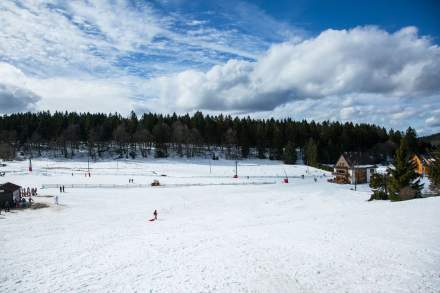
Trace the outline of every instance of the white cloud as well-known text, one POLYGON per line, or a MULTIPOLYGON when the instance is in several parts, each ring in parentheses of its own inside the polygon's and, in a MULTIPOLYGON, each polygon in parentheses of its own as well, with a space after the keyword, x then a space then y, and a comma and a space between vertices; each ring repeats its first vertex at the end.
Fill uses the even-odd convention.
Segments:
POLYGON ((222 62, 228 56, 244 58, 255 58, 257 53, 257 44, 262 43, 254 36, 237 33, 233 30, 222 30, 209 26, 208 22, 199 20, 176 13, 165 14, 144 2, 98 0, 94 1, 21 1, 0 1, 0 82, 3 86, 2 91, 2 112, 38 109, 47 110, 116 111, 127 113, 134 108, 150 108, 149 103, 141 102, 145 95, 142 76, 150 76, 173 72, 195 66, 209 66, 222 62), (29 103, 30 106, 6 107, 6 99, 18 101, 18 96, 11 95, 10 90, 23 96, 26 92, 32 99, 23 99, 23 104, 29 103))
POLYGON ((127 1, 117 1, 111 2, 103 0, 96 0, 91 2, 73 1, 68 2, 67 8, 70 13, 75 16, 74 23, 84 27, 97 30, 105 39, 117 49, 123 51, 137 51, 142 44, 149 44, 153 38, 162 32, 164 23, 160 21, 160 18, 155 16, 152 8, 147 4, 137 7, 131 7, 131 3, 127 1))
POLYGON ((46 0, 42 1, 0 1, 0 61, 11 63, 29 73, 40 76, 76 76, 85 72, 100 77, 118 76, 130 74, 152 75, 172 72, 177 68, 181 69, 183 64, 193 63, 197 65, 210 66, 224 61, 227 55, 237 58, 256 58, 260 44, 264 43, 261 39, 231 30, 220 30, 210 26, 206 22, 175 13, 160 11, 145 2, 123 0, 113 1, 106 0, 86 1, 65 1, 46 0))
POLYGON ((140 83, 140 81, 133 78, 104 79, 84 78, 40 78, 30 77, 26 75, 19 69, 9 64, 0 62, 0 113, 6 113, 22 111, 43 110, 67 110, 71 111, 110 112, 128 113, 137 106, 137 102, 133 97, 139 94, 134 89, 133 83, 140 83))
POLYGON ((425 121, 428 126, 433 127, 440 127, 440 111, 436 111, 436 116, 432 116, 426 119, 425 121))
POLYGON ((271 110, 290 101, 301 100, 309 98, 318 99, 330 96, 343 97, 360 94, 373 94, 398 97, 411 97, 422 99, 422 95, 430 95, 440 92, 440 85, 437 81, 440 74, 440 48, 432 44, 429 39, 418 36, 415 28, 409 27, 392 34, 374 27, 360 27, 347 31, 326 30, 316 37, 299 43, 283 43, 272 46, 269 51, 256 62, 232 60, 223 65, 215 66, 206 72, 192 70, 151 80, 150 85, 163 105, 168 105, 174 100, 177 109, 189 110, 198 109, 223 110, 271 110))
POLYGON ((18 69, 8 64, 0 63, 0 113, 4 113, 24 111, 31 111, 36 109, 36 103, 42 98, 35 93, 27 88, 26 76, 18 69))
POLYGON ((105 112, 103 113, 117 112, 125 114, 130 112, 136 105, 131 98, 133 94, 131 88, 116 80, 98 80, 90 79, 88 80, 56 78, 42 80, 31 80, 30 87, 37 93, 44 97, 38 104, 38 108, 54 110, 60 109, 74 111, 105 112))

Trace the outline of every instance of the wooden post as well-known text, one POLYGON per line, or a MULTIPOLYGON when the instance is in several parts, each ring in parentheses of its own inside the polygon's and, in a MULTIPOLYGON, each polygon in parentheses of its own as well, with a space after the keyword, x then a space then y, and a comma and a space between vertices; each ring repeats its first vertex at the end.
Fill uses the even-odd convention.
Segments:
POLYGON ((355 192, 357 189, 357 185, 356 170, 356 166, 355 168, 356 165, 356 161, 354 164, 354 182, 355 188, 354 187, 355 192))

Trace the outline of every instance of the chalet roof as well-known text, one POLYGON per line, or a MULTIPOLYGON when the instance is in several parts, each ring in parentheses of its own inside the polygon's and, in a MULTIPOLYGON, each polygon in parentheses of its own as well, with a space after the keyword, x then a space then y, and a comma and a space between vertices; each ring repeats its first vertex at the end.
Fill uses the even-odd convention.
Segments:
POLYGON ((424 162, 429 165, 430 164, 434 161, 436 160, 433 157, 428 154, 429 155, 422 155, 421 157, 424 162))
POLYGON ((344 152, 342 155, 350 166, 371 166, 375 165, 375 158, 367 154, 359 152, 344 152))
POLYGON ((422 154, 418 154, 414 155, 417 156, 423 164, 429 165, 433 162, 436 160, 429 154, 420 155, 422 154))
POLYGON ((7 192, 13 192, 21 188, 22 187, 15 184, 8 182, 7 183, 1 184, 0 185, 0 190, 3 190, 7 192))

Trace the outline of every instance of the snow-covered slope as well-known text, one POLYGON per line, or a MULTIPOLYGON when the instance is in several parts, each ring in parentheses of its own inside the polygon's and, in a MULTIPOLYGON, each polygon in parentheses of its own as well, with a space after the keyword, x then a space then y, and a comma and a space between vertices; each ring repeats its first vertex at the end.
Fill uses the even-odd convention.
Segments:
MULTIPOLYGON (((158 179, 165 183, 230 182, 244 182, 248 180, 272 180, 276 184, 264 185, 113 189, 68 189, 62 195, 55 189, 39 190, 42 195, 59 195, 61 205, 39 210, 19 211, 0 216, 0 292, 287 292, 438 292, 440 285, 440 224, 438 217, 440 198, 431 198, 395 203, 366 201, 369 197, 368 187, 362 185, 358 192, 350 190, 350 186, 326 183, 325 172, 303 166, 288 166, 266 161, 243 161, 239 167, 240 179, 233 179, 234 161, 214 161, 209 174, 209 161, 175 161, 164 160, 136 162, 106 162, 92 164, 91 178, 84 176, 87 162, 33 161, 34 171, 30 176, 26 170, 27 162, 8 163, 5 181, 13 181, 25 186, 38 186, 49 183, 128 183, 128 178, 134 178, 137 183, 158 179), (158 210, 159 221, 149 222, 154 208, 158 210), (290 179, 289 185, 280 183, 285 170, 290 179)), ((51 203, 52 198, 37 198, 51 203)))

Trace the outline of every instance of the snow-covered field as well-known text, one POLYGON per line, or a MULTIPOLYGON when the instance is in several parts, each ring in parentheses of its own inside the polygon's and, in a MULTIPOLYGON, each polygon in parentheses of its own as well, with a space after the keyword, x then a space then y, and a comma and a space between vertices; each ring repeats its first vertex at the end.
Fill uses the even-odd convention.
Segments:
MULTIPOLYGON (((85 177, 88 162, 50 161, 33 161, 34 171, 29 175, 26 161, 8 163, 6 176, 0 179, 31 187, 46 184, 107 184, 128 185, 128 179, 133 177, 135 184, 148 184, 157 178, 165 187, 121 188, 67 188, 65 193, 59 193, 58 189, 39 190, 40 195, 58 195, 61 205, 37 210, 16 211, 0 216, 0 292, 440 292, 440 197, 393 203, 383 201, 367 202, 369 191, 367 186, 360 186, 357 192, 350 190, 351 186, 328 183, 323 171, 303 166, 285 166, 275 162, 263 161, 242 161, 238 167, 239 179, 233 179, 234 161, 214 161, 210 170, 209 161, 183 161, 163 160, 104 162, 91 164, 91 177, 85 177), (246 183, 274 183, 261 185, 209 185, 219 183, 227 184, 246 183), (154 208, 158 210, 159 221, 150 222, 154 208), (289 184, 280 183, 285 171, 289 177, 289 184), (183 186, 186 184, 203 184, 203 186, 183 186)), ((52 197, 38 197, 36 201, 54 202, 52 197)))

